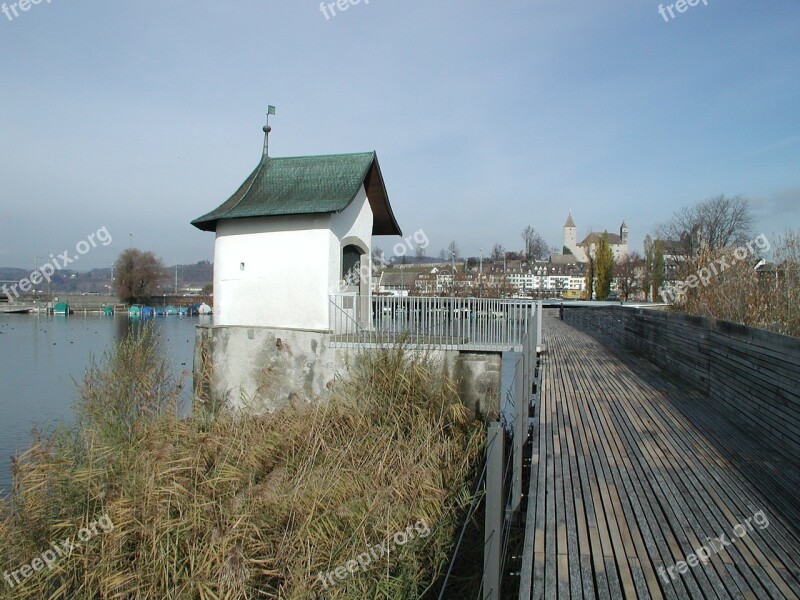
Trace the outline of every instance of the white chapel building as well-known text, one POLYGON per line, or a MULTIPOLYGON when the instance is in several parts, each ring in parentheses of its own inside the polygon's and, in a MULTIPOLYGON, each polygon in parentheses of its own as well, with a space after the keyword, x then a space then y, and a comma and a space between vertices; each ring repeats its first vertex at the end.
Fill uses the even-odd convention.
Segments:
POLYGON ((214 324, 221 326, 258 326, 321 331, 329 329, 329 295, 341 293, 344 276, 355 268, 364 274, 354 292, 369 296, 370 284, 369 262, 373 235, 402 235, 394 217, 375 152, 351 154, 274 158, 264 155, 257 167, 233 195, 216 209, 191 222, 201 230, 215 232, 214 265, 214 324))
POLYGON ((335 315, 347 310, 345 317, 368 329, 372 318, 370 298, 371 280, 370 260, 373 235, 402 235, 395 219, 375 152, 274 158, 268 155, 267 137, 260 162, 232 196, 215 209, 191 222, 200 230, 214 232, 213 324, 197 326, 194 364, 195 397, 223 399, 229 406, 273 410, 299 393, 308 398, 326 397, 344 361, 332 344, 335 315), (343 297, 342 308, 334 309, 331 299, 343 297))
POLYGON ((594 256, 598 244, 604 235, 608 235, 608 241, 612 251, 614 261, 619 261, 628 254, 628 228, 624 220, 619 229, 619 234, 604 232, 590 232, 581 242, 577 242, 577 228, 570 212, 564 227, 564 236, 563 246, 571 252, 579 262, 586 263, 589 256, 594 256))

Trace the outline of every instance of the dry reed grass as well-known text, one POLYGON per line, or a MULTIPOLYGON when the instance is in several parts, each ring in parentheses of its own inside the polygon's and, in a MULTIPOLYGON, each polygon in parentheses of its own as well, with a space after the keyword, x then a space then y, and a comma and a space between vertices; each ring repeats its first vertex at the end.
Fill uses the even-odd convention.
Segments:
POLYGON ((777 268, 769 272, 760 273, 755 270, 752 261, 731 261, 731 250, 715 252, 703 251, 684 265, 681 275, 696 273, 701 269, 706 268, 724 258, 729 266, 711 278, 707 284, 687 288, 685 295, 675 304, 674 309, 692 314, 719 319, 756 327, 791 336, 800 336, 800 231, 790 232, 773 240, 772 255, 777 268))
POLYGON ((154 352, 151 332, 123 344, 87 373, 77 405, 79 427, 43 437, 14 464, 14 491, 0 521, 0 564, 9 571, 37 556, 53 542, 72 535, 88 520, 107 514, 115 527, 12 589, 0 580, 0 598, 156 599, 311 598, 422 598, 445 566, 460 519, 470 498, 468 479, 483 446, 483 427, 468 416, 443 368, 397 348, 360 355, 324 406, 296 402, 275 414, 197 414, 184 420, 176 416, 177 383, 171 380, 160 355, 154 352), (326 590, 316 575, 341 565, 422 519, 431 527, 431 536, 393 549, 365 572, 357 572, 326 590))

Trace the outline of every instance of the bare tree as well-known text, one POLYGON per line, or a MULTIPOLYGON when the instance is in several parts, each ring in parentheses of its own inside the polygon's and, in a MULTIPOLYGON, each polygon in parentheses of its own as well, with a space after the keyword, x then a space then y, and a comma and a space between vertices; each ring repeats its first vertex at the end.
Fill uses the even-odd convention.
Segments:
POLYGON ((771 315, 769 328, 780 333, 800 337, 800 229, 793 231, 787 231, 783 237, 778 238, 774 252, 774 270, 764 278, 769 280, 767 284, 770 290, 775 289, 775 294, 769 294, 773 299, 770 308, 771 315))
POLYGON ((493 247, 489 258, 493 261, 502 261, 504 257, 505 253, 504 247, 499 243, 495 243, 493 247))
POLYGON ((665 241, 672 242, 669 249, 671 253, 685 259, 697 254, 702 248, 710 252, 716 252, 724 248, 744 243, 751 238, 753 218, 748 200, 738 195, 730 198, 721 194, 675 212, 668 220, 657 228, 657 237, 665 241))
POLYGON ((460 257, 460 249, 455 241, 451 241, 447 248, 447 259, 453 258, 454 260, 458 260, 460 257))
POLYGON ((615 264, 614 273, 617 284, 617 289, 621 298, 625 301, 628 301, 630 296, 635 294, 642 289, 641 275, 644 270, 644 260, 641 255, 634 251, 624 256, 615 264))
POLYGON ((116 290, 121 299, 131 302, 148 298, 155 294, 159 284, 165 277, 165 268, 162 261, 151 252, 143 252, 135 248, 128 248, 121 253, 114 265, 116 277, 116 290))
POLYGON ((424 247, 418 245, 415 249, 415 253, 416 261, 414 261, 418 264, 420 264, 425 257, 425 248, 422 248, 424 247))
POLYGON ((595 262, 593 257, 589 254, 588 258, 588 262, 585 275, 585 292, 587 297, 586 299, 590 301, 594 299, 595 281, 595 262))
POLYGON ((787 231, 784 237, 774 240, 774 248, 763 235, 754 240, 760 252, 748 260, 730 260, 729 249, 712 253, 705 249, 692 259, 690 267, 695 275, 693 279, 680 282, 675 301, 676 307, 686 312, 766 329, 783 334, 800 337, 800 231, 787 231), (772 251, 774 261, 770 263, 760 253, 772 251), (720 266, 712 269, 709 265, 716 264, 720 266), (762 259, 756 260, 760 254, 762 259))
POLYGON ((372 262, 374 270, 378 270, 386 266, 387 262, 385 257, 384 252, 379 246, 375 245, 372 249, 372 262))
POLYGON ((524 257, 528 260, 546 260, 549 254, 549 247, 543 237, 539 234, 530 226, 526 226, 521 235, 524 243, 523 250, 524 257))

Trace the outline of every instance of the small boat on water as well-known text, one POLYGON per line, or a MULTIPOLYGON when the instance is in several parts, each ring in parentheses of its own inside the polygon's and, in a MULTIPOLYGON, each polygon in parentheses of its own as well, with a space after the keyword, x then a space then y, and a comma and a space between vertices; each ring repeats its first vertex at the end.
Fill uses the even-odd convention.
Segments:
POLYGON ((30 313, 34 311, 34 307, 22 305, 11 303, 2 303, 0 306, 0 314, 25 314, 30 313))
POLYGON ((106 316, 113 316, 114 314, 114 308, 111 306, 104 306, 103 309, 103 314, 106 316))
POLYGON ((133 305, 129 308, 128 312, 129 316, 133 317, 137 317, 141 316, 141 307, 138 305, 133 305))
POLYGON ((58 315, 70 315, 70 309, 68 303, 55 303, 53 307, 53 314, 58 315))

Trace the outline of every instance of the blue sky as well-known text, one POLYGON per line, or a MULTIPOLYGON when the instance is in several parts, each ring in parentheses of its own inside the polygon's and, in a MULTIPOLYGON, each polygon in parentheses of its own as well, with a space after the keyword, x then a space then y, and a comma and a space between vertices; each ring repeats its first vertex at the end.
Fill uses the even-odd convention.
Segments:
MULTIPOLYGON (((625 218, 638 251, 644 236, 679 207, 719 194, 742 194, 752 200, 759 230, 771 235, 800 227, 800 4, 795 0, 706 0, 665 22, 653 0, 467 1, 369 0, 327 19, 316 0, 271 0, 262 2, 45 0, 10 19, 0 12, 0 266, 34 266, 34 257, 64 251, 105 225, 115 242, 92 250, 73 266, 78 269, 108 266, 129 243, 155 252, 168 264, 213 258, 213 234, 196 231, 188 222, 218 205, 238 187, 260 158, 266 104, 277 105, 270 145, 273 156, 377 150, 394 210, 406 235, 423 228, 431 241, 431 255, 455 239, 464 253, 473 256, 499 242, 510 248, 521 248, 520 232, 528 223, 559 247, 565 219, 571 209, 581 235, 592 229, 615 231, 625 218)), ((378 238, 378 244, 388 251, 398 238, 378 238)))

